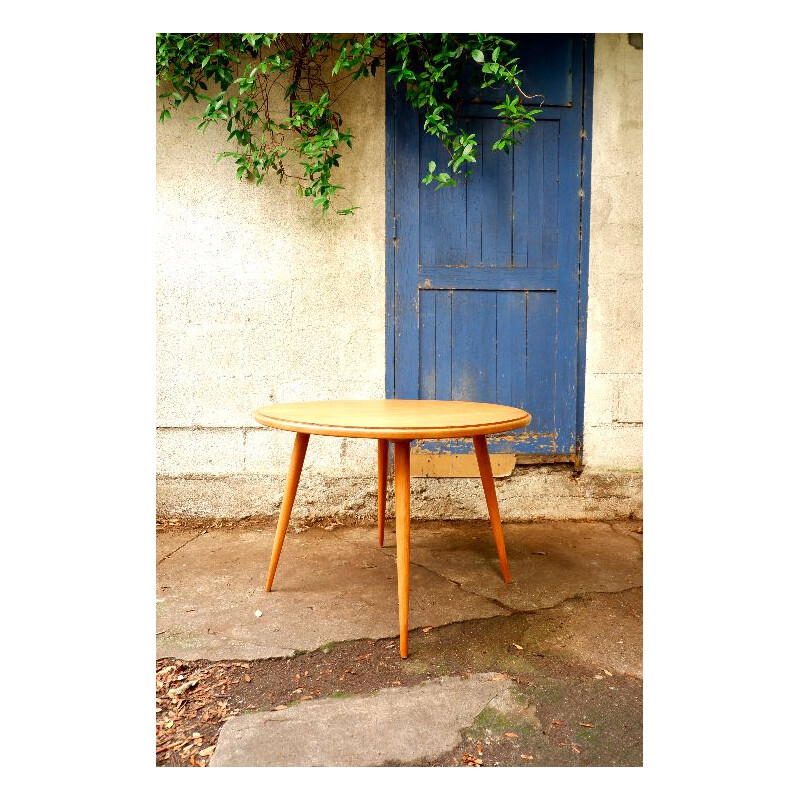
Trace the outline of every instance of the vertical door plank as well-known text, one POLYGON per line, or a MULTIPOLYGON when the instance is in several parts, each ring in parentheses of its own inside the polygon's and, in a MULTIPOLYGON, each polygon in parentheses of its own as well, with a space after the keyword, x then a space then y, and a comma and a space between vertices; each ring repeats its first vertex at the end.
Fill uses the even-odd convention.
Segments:
POLYGON ((497 292, 497 402, 527 409, 526 390, 526 301, 525 292, 497 292))
POLYGON ((528 404, 525 408, 532 416, 531 428, 538 432, 549 433, 554 431, 555 419, 555 357, 556 335, 556 292, 528 292, 527 340, 528 344, 527 371, 527 390, 528 404))
POLYGON ((511 263, 512 235, 512 181, 514 157, 512 153, 506 153, 491 150, 491 143, 500 137, 502 126, 499 121, 491 119, 483 120, 484 136, 481 231, 482 256, 480 265, 487 266, 509 267, 511 263))
MULTIPOLYGON (((577 382, 580 267, 581 172, 581 151, 582 123, 580 105, 576 103, 574 108, 562 116, 559 125, 559 159, 558 163, 559 185, 558 218, 558 336, 555 349, 556 359, 555 367, 556 405, 554 426, 557 432, 556 448, 560 452, 575 454, 577 442, 577 382)), ((581 75, 583 71, 583 59, 582 48, 576 46, 573 50, 572 74, 581 75)))
POLYGON ((395 397, 403 399, 419 399, 419 340, 418 301, 419 223, 419 126, 418 115, 404 103, 403 111, 396 116, 396 138, 394 143, 395 169, 394 194, 393 200, 397 225, 395 248, 395 397))
MULTIPOLYGON (((484 132, 479 120, 470 119, 465 121, 465 129, 476 134, 477 161, 472 167, 472 173, 466 182, 466 207, 465 211, 466 229, 466 256, 465 265, 472 266, 481 264, 482 256, 482 229, 481 225, 483 196, 483 172, 486 155, 486 145, 484 139, 484 132)), ((491 152, 491 142, 488 147, 491 152)))
MULTIPOLYGON (((537 178, 539 182, 538 190, 542 199, 540 213, 541 259, 539 266, 557 269, 559 265, 559 215, 558 211, 560 199, 560 171, 559 167, 560 153, 560 121, 548 121, 541 129, 543 147, 541 153, 542 161, 537 178)), ((574 218, 571 224, 577 226, 580 218, 574 218)))
POLYGON ((453 399, 481 402, 496 402, 496 292, 459 290, 453 292, 452 388, 453 399))
MULTIPOLYGON (((466 252, 466 219, 464 211, 466 200, 466 190, 462 180, 456 187, 435 189, 434 184, 420 187, 420 264, 427 266, 460 265, 464 263, 466 252)), ((420 162, 421 176, 427 173, 429 160, 436 162, 438 172, 447 170, 446 164, 449 157, 442 143, 421 131, 421 153, 420 162)))
POLYGON ((435 399, 436 391, 436 355, 435 296, 437 292, 432 291, 420 290, 420 311, 419 318, 420 330, 419 337, 420 357, 419 361, 420 377, 420 399, 435 399))
POLYGON ((453 400, 452 393, 451 375, 452 365, 452 291, 438 291, 434 293, 436 297, 435 320, 436 332, 435 336, 436 356, 436 391, 435 398, 442 400, 453 400))

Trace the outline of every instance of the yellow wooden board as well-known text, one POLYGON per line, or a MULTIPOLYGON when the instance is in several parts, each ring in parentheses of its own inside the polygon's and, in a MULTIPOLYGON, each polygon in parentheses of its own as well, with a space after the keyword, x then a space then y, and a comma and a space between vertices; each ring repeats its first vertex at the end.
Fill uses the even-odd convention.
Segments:
MULTIPOLYGON (((459 478, 466 477, 480 477, 477 459, 473 453, 465 454, 437 454, 412 451, 410 455, 411 477, 459 478)), ((490 454, 490 462, 494 478, 511 476, 516 463, 516 454, 490 454)))

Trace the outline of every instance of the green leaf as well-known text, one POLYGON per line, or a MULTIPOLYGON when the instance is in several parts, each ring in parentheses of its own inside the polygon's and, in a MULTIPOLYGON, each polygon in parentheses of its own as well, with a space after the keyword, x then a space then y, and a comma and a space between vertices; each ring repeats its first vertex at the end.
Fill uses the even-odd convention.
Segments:
MULTIPOLYGON (((455 110, 463 101, 456 73, 460 59, 467 58, 478 64, 484 84, 511 93, 495 109, 495 119, 504 124, 502 135, 492 148, 509 153, 541 109, 526 110, 520 101, 518 58, 506 58, 515 45, 495 34, 467 34, 469 45, 458 44, 459 34, 309 34, 299 49, 297 38, 273 34, 157 34, 157 86, 172 89, 161 97, 171 111, 190 99, 201 103, 202 116, 189 118, 202 131, 212 123, 222 123, 239 152, 218 156, 234 158, 238 177, 260 183, 269 172, 282 181, 290 177, 282 160, 290 154, 301 156, 297 190, 324 212, 337 189, 334 171, 339 165, 341 143, 352 147, 352 132, 346 130, 329 81, 332 73, 319 73, 319 81, 302 92, 292 76, 317 72, 322 63, 334 64, 333 74, 352 82, 375 75, 378 66, 385 67, 395 86, 404 85, 409 104, 421 114, 426 132, 440 141, 448 153, 447 171, 436 173, 436 161, 430 161, 422 184, 436 183, 436 189, 456 185, 468 163, 475 164, 480 153, 474 137, 459 127, 455 110), (291 98, 291 113, 285 118, 272 115, 263 95, 264 83, 255 79, 259 75, 283 78, 281 88, 288 84, 287 99, 291 98), (384 62, 383 42, 396 49, 396 60, 391 65, 384 62), (204 79, 219 82, 218 90, 209 96, 204 79), (256 59, 239 75, 249 55, 255 53, 256 59)), ((161 109, 160 122, 170 119, 170 111, 161 109)), ((358 207, 354 206, 335 213, 350 214, 358 207)))

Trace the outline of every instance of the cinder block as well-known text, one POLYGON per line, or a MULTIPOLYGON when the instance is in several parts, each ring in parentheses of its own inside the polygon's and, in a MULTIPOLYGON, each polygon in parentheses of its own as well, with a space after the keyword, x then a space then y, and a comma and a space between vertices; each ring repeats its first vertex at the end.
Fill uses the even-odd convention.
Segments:
POLYGON ((253 410, 269 402, 268 391, 261 388, 261 384, 250 379, 237 376, 228 377, 220 376, 206 376, 201 379, 197 379, 193 387, 192 403, 195 410, 194 424, 206 426, 247 427, 257 424, 253 418, 253 410))
MULTIPOLYGON (((374 478, 377 473, 377 445, 374 440, 315 435, 311 435, 309 442, 302 474, 326 476, 332 478, 348 476, 374 478)), ((247 473, 286 476, 295 437, 294 433, 264 427, 245 431, 245 464, 247 473)))
POLYGON ((633 173, 626 173, 595 177, 593 172, 591 206, 591 235, 595 233, 594 228, 598 225, 598 234, 602 230, 601 226, 607 224, 624 224, 641 225, 643 218, 643 181, 641 175, 633 173))
POLYGON ((589 326, 607 326, 623 329, 641 328, 643 320, 643 296, 641 275, 613 272, 605 274, 597 274, 590 277, 589 296, 587 310, 587 318, 589 326))
POLYGON ((612 425, 587 427, 584 436, 584 461, 586 465, 594 469, 642 469, 643 440, 643 427, 635 425, 627 425, 619 426, 612 425))
POLYGON ((611 224, 605 223, 596 230, 592 227, 590 236, 589 275, 590 293, 594 281, 604 276, 622 274, 637 276, 641 285, 643 270, 643 224, 611 224))
POLYGON ((621 373, 625 374, 642 373, 642 328, 629 328, 623 329, 589 324, 588 328, 586 349, 587 373, 621 373))
POLYGON ((172 375, 167 374, 161 377, 162 366, 159 364, 158 375, 156 383, 156 426, 161 427, 184 427, 196 425, 199 417, 194 399, 194 380, 181 377, 179 373, 172 375))
POLYGON ((620 376, 618 387, 618 403, 615 415, 615 421, 622 423, 641 423, 643 419, 643 383, 641 375, 620 376))
POLYGON ((158 429, 156 439, 157 473, 167 476, 177 476, 193 474, 220 475, 243 472, 244 440, 242 430, 235 430, 158 429))
POLYGON ((586 375, 585 394, 584 425, 588 427, 603 424, 610 424, 613 420, 618 404, 618 377, 613 375, 596 375, 591 373, 586 375))
POLYGON ((291 432, 259 427, 243 431, 245 452, 244 459, 244 472, 248 473, 281 476, 285 479, 287 473, 294 441, 296 435, 291 432))

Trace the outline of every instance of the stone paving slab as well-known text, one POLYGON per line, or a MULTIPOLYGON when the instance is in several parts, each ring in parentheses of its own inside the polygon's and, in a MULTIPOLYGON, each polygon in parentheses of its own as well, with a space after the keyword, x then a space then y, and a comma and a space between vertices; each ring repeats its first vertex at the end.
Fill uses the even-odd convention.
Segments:
POLYGON ((156 539, 156 558, 157 564, 169 557, 175 552, 202 533, 203 528, 199 530, 179 528, 167 528, 158 532, 156 539))
POLYGON ((513 682, 491 673, 485 673, 464 678, 448 676, 413 686, 383 689, 371 695, 348 698, 329 698, 305 702, 283 710, 251 713, 229 719, 224 725, 210 763, 211 767, 379 766, 387 762, 411 762, 420 759, 432 759, 456 746, 460 740, 460 731, 472 724, 481 710, 508 690, 513 682))
MULTIPOLYGON (((642 585, 642 558, 641 537, 636 538, 603 522, 586 522, 506 523, 503 527, 512 583, 506 585, 500 577, 499 564, 489 523, 476 521, 469 523, 429 523, 412 527, 411 560, 460 585, 463 590, 496 600, 513 610, 528 611, 555 606, 567 598, 590 592, 616 592, 642 585)), ((393 531, 388 543, 394 545, 393 531)))
POLYGON ((642 606, 642 592, 641 587, 618 593, 594 595, 586 599, 566 602, 553 609, 547 609, 536 615, 536 620, 523 634, 521 644, 531 651, 557 650, 572 662, 578 661, 601 670, 605 669, 615 674, 643 679, 642 606))
MULTIPOLYGON (((242 523, 230 528, 193 531, 190 537, 167 533, 167 545, 159 544, 158 552, 167 554, 157 568, 157 656, 187 659, 251 659, 286 656, 336 641, 398 636, 396 568, 393 526, 389 523, 385 548, 377 548, 375 529, 371 526, 341 527, 334 530, 311 528, 301 533, 289 529, 272 593, 266 594, 263 588, 275 529, 242 523)), ((504 528, 513 583, 503 584, 488 521, 428 523, 412 521, 409 628, 413 629, 553 607, 569 598, 597 592, 621 592, 641 585, 641 539, 629 524, 544 522, 506 524, 504 528)))
MULTIPOLYGON (((272 592, 265 594, 264 585, 273 539, 272 532, 245 527, 213 530, 191 540, 157 567, 157 656, 187 659, 247 659, 279 657, 317 648, 329 642, 397 636, 398 628, 396 564, 394 547, 377 548, 377 533, 369 527, 354 529, 351 539, 343 539, 337 532, 314 529, 287 534, 272 592)), ((438 626, 458 621, 510 613, 490 599, 460 590, 453 582, 413 564, 410 573, 410 627, 438 626)))

